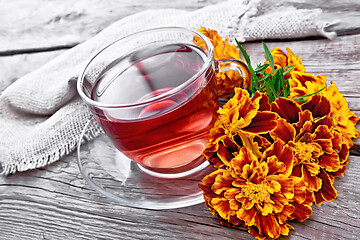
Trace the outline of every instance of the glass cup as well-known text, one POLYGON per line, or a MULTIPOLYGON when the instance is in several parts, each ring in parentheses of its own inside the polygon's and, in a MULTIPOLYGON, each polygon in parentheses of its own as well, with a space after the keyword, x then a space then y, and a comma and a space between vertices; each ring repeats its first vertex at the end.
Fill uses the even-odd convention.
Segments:
POLYGON ((249 81, 250 75, 246 65, 238 60, 214 60, 214 50, 211 41, 201 33, 183 28, 172 27, 147 30, 136 33, 116 41, 107 46, 93 57, 87 65, 78 79, 77 88, 81 97, 90 108, 96 118, 117 149, 124 155, 137 163, 141 170, 153 176, 167 178, 182 177, 200 170, 208 165, 204 158, 202 153, 208 141, 208 134, 216 119, 216 113, 219 107, 216 86, 215 72, 233 70, 240 72, 249 81))

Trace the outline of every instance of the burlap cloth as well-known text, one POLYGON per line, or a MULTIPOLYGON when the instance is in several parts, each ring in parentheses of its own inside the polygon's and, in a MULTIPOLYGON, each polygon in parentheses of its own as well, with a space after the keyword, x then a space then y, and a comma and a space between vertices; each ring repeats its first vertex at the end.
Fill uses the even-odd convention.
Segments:
MULTIPOLYGON (((117 39, 138 31, 151 28, 165 26, 177 26, 189 28, 195 30, 204 27, 216 29, 222 37, 236 38, 242 41, 261 39, 280 38, 298 38, 310 36, 322 36, 330 38, 336 37, 334 33, 325 31, 325 27, 329 24, 320 20, 322 13, 320 9, 304 10, 292 8, 284 9, 273 9, 269 12, 262 8, 262 2, 258 0, 229 0, 194 11, 187 11, 171 9, 145 11, 119 20, 108 27, 91 39, 67 51, 38 69, 20 78, 2 92, 0 96, 0 173, 4 175, 44 166, 58 160, 75 149, 81 132, 90 116, 89 110, 79 97, 76 91, 76 80, 82 69, 91 56, 108 44, 117 39)), ((102 132, 97 124, 91 124, 89 133, 85 138, 92 139, 102 132)))

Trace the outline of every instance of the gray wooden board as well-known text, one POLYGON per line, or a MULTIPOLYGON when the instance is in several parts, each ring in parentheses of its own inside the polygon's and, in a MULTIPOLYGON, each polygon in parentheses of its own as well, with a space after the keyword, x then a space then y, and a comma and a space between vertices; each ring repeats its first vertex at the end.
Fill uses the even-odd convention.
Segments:
MULTIPOLYGON (((26 51, 46 51, 46 49, 63 48, 69 48, 87 39, 115 21, 137 12, 150 9, 171 8, 190 10, 197 9, 213 3, 221 2, 221 0, 174 0, 170 1, 166 0, 145 0, 141 1, 119 0, 109 0, 105 1, 89 0, 80 0, 76 1, 68 0, 59 1, 39 0, 33 0, 30 2, 26 0, 14 0, 10 1, 0 0, 0 55, 26 51)), ((268 10, 281 6, 292 6, 304 9, 322 8, 324 12, 323 18, 332 22, 336 19, 337 23, 328 29, 333 30, 342 35, 359 33, 360 29, 359 25, 360 19, 360 2, 355 0, 339 1, 318 0, 314 1, 294 0, 267 0, 262 3, 263 9, 268 10)))
MULTIPOLYGON (((7 177, 0 177, 0 239, 253 239, 244 228, 232 229, 220 225, 204 204, 179 209, 158 211, 138 209, 121 206, 98 194, 87 185, 81 176, 76 163, 76 152, 45 168, 15 174, 7 177)), ((142 10, 172 7, 182 9, 195 9, 221 1, 216 0, 132 1, 94 1, 60 1, 36 0, 31 2, 23 0, 0 1, 0 91, 13 81, 40 66, 69 48, 89 38, 114 21, 142 10)), ((269 48, 279 47, 283 49, 288 47, 296 54, 301 57, 308 72, 315 75, 326 74, 328 82, 334 81, 340 90, 346 97, 351 110, 360 116, 360 37, 359 33, 360 11, 360 2, 356 0, 338 1, 269 0, 264 4, 269 8, 290 5, 302 8, 309 8, 319 7, 323 9, 325 19, 339 19, 339 23, 331 28, 342 35, 333 41, 325 39, 300 39, 284 41, 275 40, 267 41, 269 48)), ((358 239, 360 235, 360 189, 358 183, 360 168, 360 141, 356 140, 345 177, 338 178, 335 183, 339 196, 335 201, 318 206, 313 206, 314 214, 305 222, 291 222, 295 229, 287 239, 358 239)), ((253 62, 264 62, 263 52, 260 41, 244 44, 253 62)))

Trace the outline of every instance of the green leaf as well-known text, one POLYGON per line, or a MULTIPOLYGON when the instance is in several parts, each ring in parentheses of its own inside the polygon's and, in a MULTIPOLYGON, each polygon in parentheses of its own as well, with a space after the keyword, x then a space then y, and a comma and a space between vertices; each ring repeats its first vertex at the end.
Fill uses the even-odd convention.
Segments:
MULTIPOLYGON (((290 93, 290 88, 289 83, 288 81, 284 79, 284 84, 283 89, 284 97, 287 98, 289 97, 290 93)), ((282 77, 284 78, 283 74, 282 77)))
POLYGON ((235 37, 235 40, 245 60, 247 64, 248 65, 250 66, 251 65, 250 58, 247 53, 246 51, 238 41, 235 37))
POLYGON ((302 98, 304 98, 309 97, 321 92, 322 91, 326 88, 326 86, 321 89, 313 93, 308 94, 292 98, 292 100, 299 101, 299 102, 303 102, 303 103, 307 101, 302 98))
MULTIPOLYGON (((288 98, 290 94, 290 86, 289 81, 285 79, 285 75, 294 69, 295 65, 287 66, 277 69, 275 69, 274 59, 269 49, 266 44, 262 42, 265 54, 268 64, 257 64, 255 69, 252 67, 250 58, 246 51, 238 41, 239 40, 235 39, 239 49, 248 66, 250 72, 251 78, 251 89, 247 89, 250 95, 253 96, 256 91, 266 93, 269 98, 269 101, 272 102, 277 98, 282 97, 288 98), (273 73, 264 72, 270 66, 273 73)), ((304 100, 300 97, 298 97, 293 100, 295 100, 303 102, 304 100)))
POLYGON ((279 95, 277 95, 281 97, 282 96, 281 93, 281 86, 284 84, 280 81, 282 80, 280 75, 282 71, 277 71, 274 76, 273 79, 275 92, 279 92, 279 95))
POLYGON ((275 91, 279 92, 279 97, 288 97, 290 93, 290 87, 288 82, 289 81, 285 79, 284 76, 285 75, 293 69, 295 65, 290 65, 292 66, 287 66, 280 68, 276 70, 273 78, 275 91), (288 71, 284 72, 285 69, 288 69, 288 71))
POLYGON ((292 66, 288 66, 282 67, 283 70, 287 69, 289 69, 282 74, 285 75, 291 71, 293 70, 296 65, 290 65, 292 66))
POLYGON ((306 100, 302 99, 293 99, 295 98, 291 99, 302 103, 306 103, 306 100))
POLYGON ((297 65, 291 65, 289 66, 285 66, 281 68, 284 70, 292 68, 290 69, 292 69, 297 65))
POLYGON ((269 64, 266 64, 262 65, 258 65, 256 69, 255 68, 255 72, 258 74, 261 74, 263 70, 264 71, 267 67, 268 69, 269 64))
POLYGON ((293 65, 289 66, 285 66, 275 70, 275 75, 278 71, 282 71, 283 73, 283 75, 285 75, 291 71, 293 70, 296 65, 293 65), (288 70, 284 72, 284 70, 286 70, 287 68, 288 70))
POLYGON ((259 79, 258 82, 260 83, 266 81, 268 79, 270 79, 270 74, 266 73, 268 74, 264 74, 264 76, 259 79))
POLYGON ((290 94, 290 87, 289 78, 286 82, 286 90, 288 94, 289 97, 290 94))
POLYGON ((274 61, 273 57, 269 49, 265 43, 263 42, 262 42, 265 53, 266 58, 268 61, 272 69, 272 73, 274 73, 275 72, 274 61))
POLYGON ((279 71, 279 76, 281 84, 281 95, 279 96, 287 98, 289 95, 289 91, 287 90, 289 90, 287 85, 289 84, 287 80, 285 80, 283 71, 279 71))
POLYGON ((246 62, 248 66, 250 72, 252 84, 251 82, 251 92, 256 92, 258 84, 258 78, 252 66, 251 65, 250 57, 248 55, 246 51, 238 41, 235 37, 235 40, 246 62))
POLYGON ((272 103, 276 98, 276 94, 275 94, 270 82, 271 81, 265 81, 266 91, 267 95, 269 98, 269 103, 272 103))

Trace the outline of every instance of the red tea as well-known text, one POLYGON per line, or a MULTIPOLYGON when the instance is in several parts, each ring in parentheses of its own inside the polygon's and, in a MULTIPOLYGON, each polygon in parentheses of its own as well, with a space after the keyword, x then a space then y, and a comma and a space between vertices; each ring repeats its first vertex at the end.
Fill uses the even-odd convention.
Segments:
POLYGON ((208 140, 208 133, 214 122, 218 105, 214 71, 210 65, 207 69, 202 69, 205 63, 206 55, 203 50, 195 46, 179 44, 170 44, 164 46, 138 51, 130 55, 112 62, 100 75, 92 91, 92 99, 99 102, 120 105, 116 108, 96 109, 96 115, 102 126, 117 148, 123 153, 146 168, 153 169, 166 169, 180 167, 196 160, 202 159, 201 154, 208 140))

